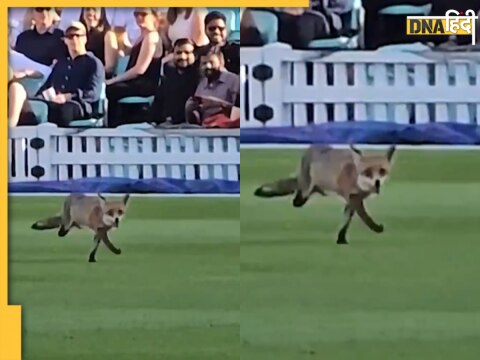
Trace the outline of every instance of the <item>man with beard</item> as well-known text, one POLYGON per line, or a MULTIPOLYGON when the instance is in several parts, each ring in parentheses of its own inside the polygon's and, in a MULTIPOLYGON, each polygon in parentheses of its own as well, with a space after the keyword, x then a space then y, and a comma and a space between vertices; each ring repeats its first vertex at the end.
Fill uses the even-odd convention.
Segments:
POLYGON ((185 109, 185 116, 188 123, 202 124, 205 119, 214 115, 222 113, 228 114, 231 110, 233 106, 239 106, 240 81, 239 76, 225 69, 225 61, 222 51, 218 48, 213 48, 209 53, 201 58, 201 69, 203 77, 200 81, 193 97, 187 101, 185 109))
POLYGON ((164 123, 179 124, 185 122, 185 105, 187 101, 194 93, 197 87, 200 76, 198 65, 196 65, 194 52, 195 44, 189 39, 182 38, 177 40, 174 45, 173 58, 173 62, 166 63, 164 67, 164 75, 162 76, 160 85, 155 96, 154 101, 150 110, 150 120, 155 123, 164 123))
POLYGON ((197 48, 196 53, 199 58, 206 55, 215 47, 219 47, 225 60, 225 68, 231 72, 238 75, 240 71, 240 46, 236 43, 230 42, 227 40, 228 36, 228 32, 225 15, 217 11, 213 11, 208 13, 204 21, 205 27, 205 31, 210 43, 204 46, 197 48))

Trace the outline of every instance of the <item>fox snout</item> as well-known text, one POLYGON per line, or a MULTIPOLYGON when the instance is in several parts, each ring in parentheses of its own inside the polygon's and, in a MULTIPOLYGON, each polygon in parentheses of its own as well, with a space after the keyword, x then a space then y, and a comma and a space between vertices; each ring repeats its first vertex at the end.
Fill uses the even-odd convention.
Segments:
POLYGON ((117 218, 119 217, 115 218, 115 223, 114 221, 115 227, 117 227, 118 229, 119 225, 119 218, 117 218))
POLYGON ((375 182, 375 192, 378 194, 380 194, 381 183, 379 179, 378 178, 375 182))

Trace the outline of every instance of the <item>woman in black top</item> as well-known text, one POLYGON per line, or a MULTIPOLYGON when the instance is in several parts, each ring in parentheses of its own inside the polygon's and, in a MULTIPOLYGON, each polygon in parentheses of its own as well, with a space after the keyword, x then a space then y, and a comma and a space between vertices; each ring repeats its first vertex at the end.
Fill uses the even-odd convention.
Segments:
POLYGON ((87 51, 91 52, 101 61, 105 68, 107 80, 112 77, 115 69, 118 58, 118 48, 117 39, 107 19, 105 8, 82 8, 79 21, 84 24, 87 30, 87 51))
POLYGON ((134 96, 153 96, 157 89, 160 76, 161 60, 163 53, 163 48, 159 33, 157 30, 158 22, 158 17, 155 9, 151 8, 137 8, 134 13, 136 21, 141 30, 140 36, 128 51, 130 58, 125 72, 114 77, 106 81, 107 87, 108 111, 108 120, 109 126, 114 127, 123 124, 128 123, 128 116, 122 116, 118 110, 118 101, 123 98, 134 96))

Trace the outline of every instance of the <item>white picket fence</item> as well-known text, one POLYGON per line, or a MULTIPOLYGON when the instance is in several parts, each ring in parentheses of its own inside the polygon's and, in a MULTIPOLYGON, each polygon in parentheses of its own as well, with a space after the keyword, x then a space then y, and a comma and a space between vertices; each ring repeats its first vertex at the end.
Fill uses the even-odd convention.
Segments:
POLYGON ((361 121, 366 120, 387 121, 407 124, 412 123, 448 122, 480 124, 480 53, 442 53, 427 51, 417 52, 395 51, 344 51, 330 52, 293 50, 286 44, 274 43, 260 48, 241 48, 242 112, 241 127, 286 126, 300 126, 335 121, 361 121), (261 81, 253 78, 253 68, 264 63, 274 72, 269 80, 261 81), (254 117, 254 110, 263 104, 273 110, 273 117, 264 124, 254 117))
POLYGON ((240 149, 239 130, 167 130, 145 129, 89 129, 81 131, 77 129, 59 128, 51 124, 44 124, 34 127, 20 127, 9 130, 9 182, 63 180, 96 177, 124 177, 132 179, 169 178, 190 180, 201 179, 214 179, 239 181, 240 149))

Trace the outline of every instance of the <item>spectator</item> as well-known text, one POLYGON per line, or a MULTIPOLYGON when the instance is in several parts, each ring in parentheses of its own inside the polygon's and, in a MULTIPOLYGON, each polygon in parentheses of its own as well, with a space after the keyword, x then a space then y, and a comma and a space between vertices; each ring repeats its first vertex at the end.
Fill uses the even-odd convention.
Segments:
POLYGON ((12 41, 15 35, 15 29, 10 25, 13 25, 9 22, 8 34, 9 40, 8 57, 9 65, 13 73, 22 73, 26 75, 26 77, 45 78, 45 79, 49 76, 51 72, 51 68, 45 65, 36 62, 30 59, 24 55, 14 50, 14 42, 12 41))
POLYGON ((206 34, 209 40, 209 44, 198 48, 197 53, 199 58, 205 55, 214 47, 219 47, 223 54, 225 61, 225 69, 238 75, 240 71, 240 47, 238 44, 226 41, 228 36, 227 31, 226 19, 225 15, 217 11, 212 11, 205 18, 205 26, 206 34))
POLYGON ((354 0, 320 0, 316 1, 312 1, 312 10, 316 10, 325 15, 333 35, 334 32, 338 36, 349 35, 353 35, 354 32, 351 27, 352 21, 352 16, 354 8, 354 0))
POLYGON ((258 29, 251 12, 247 7, 243 11, 241 16, 240 31, 241 46, 261 46, 266 45, 258 29))
POLYGON ((15 127, 18 125, 36 125, 37 121, 36 117, 32 110, 29 102, 27 99, 27 93, 25 88, 18 81, 19 79, 29 75, 28 73, 16 73, 9 67, 8 84, 8 117, 9 127, 15 127))
POLYGON ((80 16, 80 20, 85 26, 87 30, 87 42, 86 46, 87 50, 92 52, 105 66, 106 78, 108 79, 112 77, 117 63, 118 55, 118 45, 116 36, 112 30, 106 16, 105 8, 82 8, 80 16))
POLYGON ((200 124, 207 118, 225 111, 231 110, 232 106, 239 106, 239 100, 240 83, 239 76, 226 70, 224 66, 224 62, 223 53, 215 47, 212 51, 201 59, 201 68, 203 77, 196 89, 194 96, 187 101, 185 111, 186 122, 200 124))
POLYGON ((133 96, 154 96, 157 89, 160 75, 161 58, 163 54, 163 49, 159 34, 157 30, 157 16, 156 11, 152 8, 137 8, 134 13, 137 24, 141 30, 141 34, 131 49, 127 49, 130 56, 126 71, 106 81, 107 87, 107 97, 109 102, 108 111, 109 124, 115 126, 125 123, 125 119, 120 119, 118 110, 119 106, 118 101, 123 98, 133 96))
POLYGON ((362 0, 362 4, 365 11, 364 28, 363 27, 364 39, 364 48, 367 50, 375 50, 381 46, 404 41, 419 41, 419 37, 409 37, 407 40, 405 29, 405 17, 397 16, 395 18, 391 17, 388 28, 389 30, 382 29, 381 17, 378 12, 382 9, 388 6, 399 5, 412 5, 419 6, 428 4, 432 2, 432 0, 362 0))
POLYGON ((203 8, 174 8, 170 7, 167 12, 167 19, 169 24, 168 33, 167 33, 171 44, 174 44, 177 39, 184 38, 190 39, 198 46, 202 46, 208 44, 208 39, 205 34, 204 19, 207 11, 203 8))
POLYGON ((307 48, 311 40, 328 38, 332 36, 328 22, 325 16, 320 13, 310 13, 305 11, 308 9, 302 8, 281 8, 277 15, 278 15, 279 21, 278 40, 281 42, 286 43, 297 49, 302 49, 307 48))
POLYGON ((34 27, 19 34, 16 41, 15 50, 23 54, 34 61, 45 65, 50 66, 56 61, 66 57, 67 53, 65 45, 62 40, 63 33, 60 29, 55 29, 53 22, 57 15, 53 8, 43 8, 39 7, 33 9, 32 15, 34 23, 34 27))
POLYGON ((194 93, 199 81, 199 70, 196 64, 194 55, 195 45, 191 39, 178 39, 174 45, 173 60, 173 64, 169 63, 165 66, 163 76, 152 106, 150 117, 152 122, 157 123, 162 123, 166 122, 174 124, 185 123, 185 105, 187 101, 194 93))
POLYGON ((48 121, 63 127, 67 126, 73 120, 91 117, 97 112, 101 95, 102 85, 105 79, 104 70, 100 60, 86 50, 86 29, 84 25, 78 21, 74 21, 66 28, 65 35, 65 40, 69 53, 69 57, 61 59, 56 63, 49 77, 36 94, 41 99, 46 102, 49 108, 48 121))

